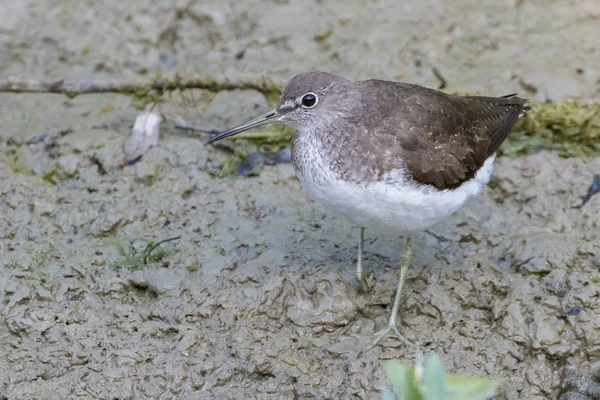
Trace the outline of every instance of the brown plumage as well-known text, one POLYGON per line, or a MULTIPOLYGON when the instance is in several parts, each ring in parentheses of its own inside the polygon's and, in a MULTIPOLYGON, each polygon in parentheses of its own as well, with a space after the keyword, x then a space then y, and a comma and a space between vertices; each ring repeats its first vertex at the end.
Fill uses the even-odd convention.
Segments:
POLYGON ((488 157, 492 155, 506 138, 520 115, 527 110, 526 100, 516 97, 456 96, 410 84, 372 80, 357 83, 362 99, 361 113, 355 113, 354 125, 364 134, 353 137, 357 145, 370 147, 373 152, 372 161, 380 174, 399 168, 404 168, 416 183, 431 185, 439 189, 453 189, 472 178, 488 157), (385 148, 387 156, 377 155, 377 149, 385 148))
MULTIPOLYGON (((406 171, 406 178, 418 184, 431 185, 440 190, 456 188, 473 177, 506 138, 519 116, 528 110, 526 100, 512 95, 502 97, 456 96, 412 84, 378 80, 353 82, 338 76, 317 71, 298 75, 291 80, 282 94, 277 111, 282 115, 282 120, 293 126, 319 126, 315 147, 322 146, 326 150, 334 169, 347 181, 361 182, 384 179, 387 173, 394 170, 406 171), (308 91, 318 94, 323 101, 313 110, 302 110, 295 101, 308 91)), ((295 168, 302 170, 306 161, 299 152, 293 151, 295 168)), ((292 149, 298 149, 300 137, 296 136, 292 149)))

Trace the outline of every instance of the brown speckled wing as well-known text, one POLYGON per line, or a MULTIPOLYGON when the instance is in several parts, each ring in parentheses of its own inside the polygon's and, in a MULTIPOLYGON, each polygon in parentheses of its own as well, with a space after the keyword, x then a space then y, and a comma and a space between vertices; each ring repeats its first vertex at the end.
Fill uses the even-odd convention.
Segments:
POLYGON ((455 188, 475 176, 487 158, 493 154, 505 139, 521 113, 527 110, 526 100, 515 97, 503 97, 453 96, 414 85, 373 80, 362 82, 363 103, 362 124, 371 141, 384 144, 378 148, 385 148, 385 153, 380 155, 378 170, 382 173, 398 168, 404 168, 416 183, 431 185, 441 190, 455 188))

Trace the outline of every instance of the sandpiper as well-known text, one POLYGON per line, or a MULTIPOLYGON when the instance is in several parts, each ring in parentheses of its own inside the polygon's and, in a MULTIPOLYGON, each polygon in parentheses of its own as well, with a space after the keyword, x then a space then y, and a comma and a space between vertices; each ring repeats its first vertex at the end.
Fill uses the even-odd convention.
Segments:
POLYGON ((405 343, 409 343, 399 331, 396 323, 402 290, 411 256, 410 233, 427 229, 455 212, 470 198, 479 194, 491 178, 496 150, 505 139, 520 115, 527 111, 526 100, 510 95, 502 97, 464 96, 451 95, 412 84, 379 80, 353 81, 329 73, 314 71, 294 76, 283 90, 276 109, 213 137, 211 143, 264 124, 280 121, 296 129, 291 149, 293 166, 299 179, 317 201, 356 224, 360 229, 357 264, 355 276, 364 291, 373 283, 365 277, 362 260, 365 227, 378 232, 406 237, 405 253, 401 261, 401 272, 388 326, 376 334, 375 344, 389 336, 394 336, 405 343))

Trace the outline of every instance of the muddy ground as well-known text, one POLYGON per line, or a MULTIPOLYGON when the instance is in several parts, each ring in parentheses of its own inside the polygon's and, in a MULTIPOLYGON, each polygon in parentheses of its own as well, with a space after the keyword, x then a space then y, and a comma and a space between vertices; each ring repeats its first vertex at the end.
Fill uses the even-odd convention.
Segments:
MULTIPOLYGON (((164 125, 160 146, 151 150, 135 165, 122 168, 123 146, 137 112, 127 97, 111 94, 82 96, 72 99, 54 95, 1 95, 0 100, 0 294, 0 399, 69 399, 354 398, 377 399, 388 384, 382 363, 390 359, 414 360, 418 351, 439 353, 448 371, 504 378, 498 399, 600 399, 600 195, 579 207, 594 174, 600 172, 600 158, 563 158, 552 151, 498 161, 488 191, 441 225, 414 236, 414 255, 401 308, 400 329, 416 345, 413 349, 391 339, 367 351, 373 333, 385 326, 397 281, 401 239, 367 235, 365 266, 377 279, 371 293, 360 293, 353 277, 358 232, 356 227, 325 213, 302 189, 289 163, 265 167, 258 176, 246 178, 219 177, 219 169, 229 153, 164 125), (158 241, 179 236, 178 240, 162 244, 145 258, 145 250, 158 241), (36 143, 25 143, 41 133, 56 138, 36 143)), ((0 43, 0 76, 73 80, 149 78, 158 71, 198 71, 210 74, 266 73, 281 78, 315 67, 357 78, 375 77, 407 80, 437 88, 442 74, 448 89, 504 94, 516 91, 538 100, 575 96, 581 100, 599 100, 600 10, 597 1, 440 2, 350 1, 343 3, 288 1, 206 2, 202 1, 122 2, 36 1, 0 2, 0 43)), ((213 94, 197 91, 171 97, 165 108, 186 118, 226 126, 267 107, 258 93, 235 92, 244 106, 208 107, 213 94)))

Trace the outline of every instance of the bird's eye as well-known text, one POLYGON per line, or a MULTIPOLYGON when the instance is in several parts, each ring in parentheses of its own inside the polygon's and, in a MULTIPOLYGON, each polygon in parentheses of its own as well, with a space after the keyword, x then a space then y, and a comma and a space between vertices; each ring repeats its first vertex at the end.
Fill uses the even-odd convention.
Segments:
POLYGON ((316 94, 312 93, 306 93, 302 98, 301 102, 301 106, 304 108, 310 108, 314 107, 317 103, 318 102, 318 98, 316 94))

